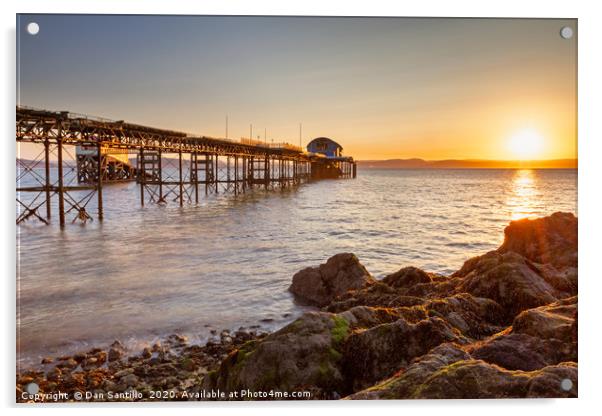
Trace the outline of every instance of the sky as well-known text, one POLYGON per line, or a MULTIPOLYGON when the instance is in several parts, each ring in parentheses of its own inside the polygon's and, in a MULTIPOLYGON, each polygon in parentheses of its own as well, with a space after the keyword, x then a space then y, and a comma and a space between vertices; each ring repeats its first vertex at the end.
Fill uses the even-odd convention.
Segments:
POLYGON ((230 140, 249 136, 252 123, 254 138, 299 144, 299 126, 302 122, 302 142, 304 146, 314 137, 327 136, 342 144, 345 154, 360 159, 420 158, 427 159, 486 159, 499 160, 576 158, 577 20, 536 19, 351 18, 284 17, 23 15, 17 16, 17 104, 52 110, 64 110, 214 137, 226 137, 226 116, 230 140), (575 36, 564 40, 559 33, 564 25, 573 28, 575 36), (38 35, 27 34, 26 25, 32 21, 40 24, 38 35))

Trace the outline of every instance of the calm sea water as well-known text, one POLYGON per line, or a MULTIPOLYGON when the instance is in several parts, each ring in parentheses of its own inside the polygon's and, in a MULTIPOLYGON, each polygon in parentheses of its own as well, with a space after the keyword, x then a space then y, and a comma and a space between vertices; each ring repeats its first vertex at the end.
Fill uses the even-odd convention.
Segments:
POLYGON ((186 334, 196 343, 208 339, 210 330, 259 324, 266 329, 278 328, 300 315, 305 308, 296 304, 287 289, 295 272, 307 266, 317 265, 339 252, 354 252, 373 275, 380 278, 405 266, 414 265, 429 271, 447 274, 456 270, 470 257, 495 248, 503 241, 503 229, 512 219, 545 215, 558 211, 577 212, 577 170, 360 170, 356 180, 329 180, 304 185, 293 191, 253 193, 239 196, 227 195, 204 198, 201 204, 182 207, 176 205, 140 207, 138 188, 133 182, 104 187, 105 222, 95 221, 84 226, 70 225, 63 232, 56 225, 44 226, 30 221, 18 227, 18 322, 19 362, 27 366, 37 362, 41 356, 60 354, 109 343, 118 338, 135 348, 175 332, 186 334))

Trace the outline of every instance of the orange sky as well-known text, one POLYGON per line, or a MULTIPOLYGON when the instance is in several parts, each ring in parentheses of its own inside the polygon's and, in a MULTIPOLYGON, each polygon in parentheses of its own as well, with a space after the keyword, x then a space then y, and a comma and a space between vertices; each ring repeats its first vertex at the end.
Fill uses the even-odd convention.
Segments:
POLYGON ((19 30, 19 104, 56 110, 65 110, 224 138, 226 114, 229 120, 228 138, 248 137, 251 122, 256 136, 299 144, 299 123, 303 122, 303 144, 318 136, 329 136, 343 145, 345 154, 361 159, 421 158, 426 159, 491 159, 500 160, 576 158, 576 38, 562 39, 558 32, 567 24, 577 32, 576 20, 538 19, 277 18, 262 17, 88 16, 23 16, 19 30), (516 144, 527 130, 538 139, 536 151, 524 154, 516 144), (43 28, 36 37, 22 34, 23 25, 35 18, 43 28))

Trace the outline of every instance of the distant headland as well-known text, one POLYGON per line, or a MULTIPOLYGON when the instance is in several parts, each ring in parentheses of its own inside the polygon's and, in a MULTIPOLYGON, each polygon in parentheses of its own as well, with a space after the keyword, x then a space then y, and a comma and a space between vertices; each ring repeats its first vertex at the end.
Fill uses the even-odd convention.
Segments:
POLYGON ((578 165, 578 159, 573 159, 533 160, 529 161, 511 160, 479 160, 475 159, 461 160, 450 159, 446 160, 425 160, 417 158, 412 158, 408 159, 368 160, 357 160, 358 167, 366 169, 576 169, 578 165))

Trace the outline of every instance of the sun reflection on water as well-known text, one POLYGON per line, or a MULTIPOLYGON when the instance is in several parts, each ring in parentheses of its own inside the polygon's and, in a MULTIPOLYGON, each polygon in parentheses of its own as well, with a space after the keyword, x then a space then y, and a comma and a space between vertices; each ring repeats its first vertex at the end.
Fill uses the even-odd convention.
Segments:
POLYGON ((517 170, 512 178, 511 189, 511 193, 507 203, 510 213, 511 219, 515 220, 532 217, 536 215, 537 209, 539 202, 537 197, 538 195, 537 176, 534 170, 517 170))

